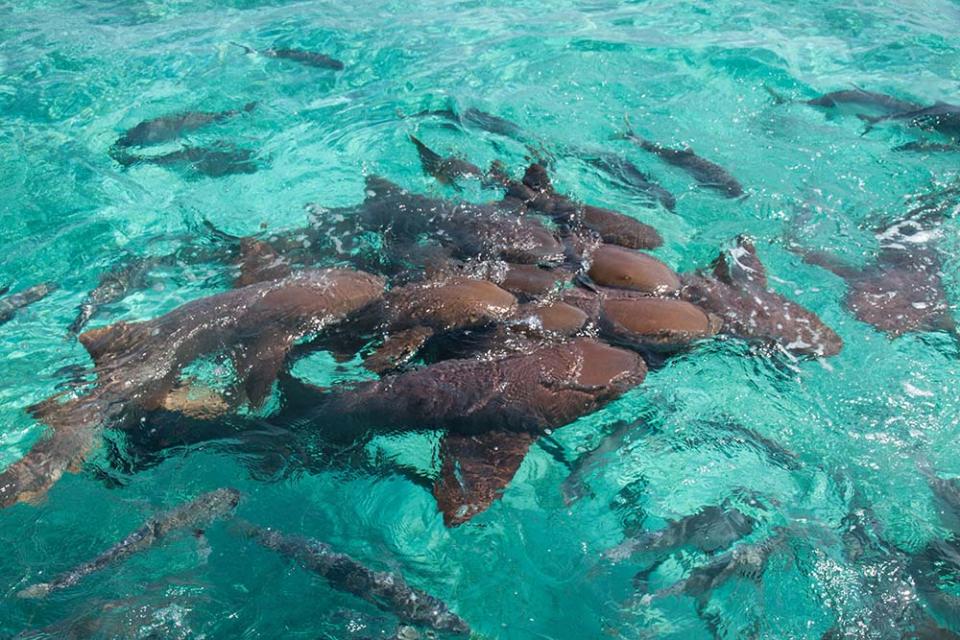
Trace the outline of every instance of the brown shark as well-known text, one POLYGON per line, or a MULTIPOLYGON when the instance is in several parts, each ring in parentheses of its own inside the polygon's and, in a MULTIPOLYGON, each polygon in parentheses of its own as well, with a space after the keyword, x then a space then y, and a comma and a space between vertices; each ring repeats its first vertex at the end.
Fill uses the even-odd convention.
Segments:
POLYGON ((443 258, 455 257, 470 260, 500 259, 517 264, 554 265, 564 261, 564 249, 556 234, 534 217, 519 215, 501 203, 479 204, 453 201, 412 193, 382 177, 369 175, 366 179, 365 200, 360 205, 330 210, 313 207, 317 212, 315 224, 308 228, 269 238, 270 244, 289 261, 306 263, 315 258, 318 247, 334 244, 341 254, 354 249, 358 238, 365 232, 380 234, 384 241, 379 251, 390 261, 406 262, 403 267, 423 266, 426 258, 435 257, 437 245, 444 248, 443 258))
POLYGON ((851 267, 833 256, 820 252, 808 252, 803 255, 804 262, 825 268, 847 281, 848 289, 844 302, 846 307, 860 320, 872 325, 892 338, 911 332, 936 331, 956 332, 956 324, 952 315, 941 276, 942 270, 940 257, 934 248, 919 246, 911 249, 889 248, 881 249, 873 263, 861 268, 851 267))
POLYGON ((465 160, 454 157, 443 157, 425 145, 421 140, 411 135, 410 140, 416 146, 424 172, 434 177, 443 184, 456 185, 458 180, 465 179, 475 179, 485 183, 489 180, 485 171, 465 160))
POLYGON ((521 321, 528 319, 532 321, 534 332, 538 331, 549 335, 572 336, 581 330, 589 320, 589 316, 582 309, 562 301, 548 302, 539 303, 529 303, 520 307, 516 317, 521 321))
POLYGON ((497 278, 490 278, 502 288, 518 296, 528 299, 541 297, 557 289, 569 281, 572 274, 560 269, 545 269, 534 265, 506 264, 502 274, 497 278))
POLYGON ((487 186, 499 185, 506 188, 507 192, 504 202, 510 206, 531 210, 548 215, 556 221, 575 230, 583 226, 599 234, 605 242, 632 248, 654 248, 662 244, 662 239, 653 228, 625 215, 608 209, 578 203, 556 192, 552 185, 544 167, 538 163, 529 166, 521 182, 515 182, 506 175, 499 163, 494 163, 489 172, 485 172, 469 162, 453 157, 444 158, 424 145, 421 141, 411 136, 412 140, 417 147, 424 170, 445 184, 456 184, 457 179, 468 178, 480 179, 487 186))
POLYGON ((327 394, 319 390, 309 414, 318 421, 362 433, 381 430, 441 428, 447 431, 441 446, 444 471, 435 488, 447 524, 458 524, 487 508, 513 477, 530 443, 546 431, 560 427, 594 411, 643 381, 647 367, 640 356, 590 339, 580 338, 568 342, 548 343, 527 352, 500 359, 476 358, 443 361, 419 370, 402 373, 327 394))
POLYGON ((328 544, 315 539, 287 535, 275 530, 262 528, 244 521, 238 521, 238 528, 242 533, 264 546, 294 561, 304 568, 325 578, 334 589, 352 594, 369 602, 380 609, 394 614, 404 623, 428 627, 434 630, 466 635, 470 633, 469 625, 442 601, 423 590, 409 586, 401 574, 374 571, 348 555, 336 551, 328 544))
POLYGON ((97 378, 96 386, 87 394, 59 404, 56 396, 30 409, 52 429, 25 457, 0 473, 0 506, 8 506, 18 501, 39 498, 53 485, 67 468, 80 462, 94 445, 99 431, 108 424, 130 424, 146 411, 160 408, 174 387, 183 368, 203 356, 226 352, 232 356, 237 374, 237 395, 256 406, 264 401, 289 349, 298 338, 322 330, 382 296, 383 280, 365 273, 346 270, 303 271, 282 280, 256 284, 190 302, 156 319, 137 323, 122 322, 81 334, 80 339, 94 361, 97 378))
POLYGON ((682 274, 681 298, 723 319, 722 333, 741 338, 773 342, 791 353, 824 357, 837 354, 842 347, 842 339, 814 313, 768 288, 766 271, 758 256, 751 240, 743 236, 737 238, 736 245, 728 253, 721 253, 714 264, 713 273, 699 272, 682 274))
POLYGON ((597 233, 605 242, 633 249, 653 249, 662 245, 662 238, 654 228, 624 214, 604 208, 578 203, 556 191, 544 167, 534 163, 527 169, 521 182, 511 182, 508 186, 505 202, 547 215, 556 222, 574 230, 584 227, 597 233))
POLYGON ((861 267, 853 266, 834 256, 820 251, 809 251, 795 245, 790 249, 803 257, 804 262, 823 267, 843 279, 849 286, 843 303, 860 320, 872 325, 892 338, 911 332, 942 331, 957 335, 956 323, 952 315, 942 277, 942 262, 936 246, 941 234, 939 226, 942 220, 956 210, 958 188, 954 186, 917 198, 917 205, 899 219, 874 231, 880 247, 874 259, 861 267))

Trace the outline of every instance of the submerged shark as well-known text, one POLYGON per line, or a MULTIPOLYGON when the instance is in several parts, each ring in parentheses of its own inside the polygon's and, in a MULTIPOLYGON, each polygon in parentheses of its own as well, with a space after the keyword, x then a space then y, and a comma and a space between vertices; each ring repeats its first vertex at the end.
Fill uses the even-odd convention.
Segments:
POLYGON ((917 108, 882 116, 873 116, 858 114, 859 118, 867 123, 867 132, 876 124, 883 122, 891 122, 902 123, 908 126, 926 131, 936 132, 960 141, 960 106, 950 104, 943 102, 938 102, 931 106, 917 108))
POLYGON ((19 592, 18 596, 25 598, 42 598, 54 591, 74 586, 87 576, 121 561, 134 554, 154 546, 175 531, 186 529, 196 529, 205 525, 215 519, 230 514, 240 501, 240 492, 231 488, 223 488, 202 495, 166 513, 151 518, 141 527, 95 558, 57 576, 48 582, 35 584, 19 592))
POLYGON ((465 635, 471 633, 468 624, 439 599, 419 589, 409 586, 400 574, 373 571, 348 555, 336 551, 329 545, 318 540, 287 535, 275 530, 258 527, 242 520, 236 526, 242 533, 266 548, 294 561, 304 568, 325 578, 333 588, 360 597, 382 610, 396 615, 403 623, 427 627, 436 631, 446 631, 465 635))
POLYGON ((183 135, 211 124, 219 123, 253 110, 256 106, 257 102, 250 102, 241 109, 230 110, 218 112, 185 112, 167 115, 143 121, 125 132, 116 142, 115 147, 147 146, 175 140, 183 135))
POLYGON ((721 504, 705 506, 695 513, 680 519, 668 522, 665 528, 629 538, 603 554, 606 559, 616 562, 625 560, 636 554, 651 552, 668 552, 687 546, 693 547, 705 553, 713 553, 724 550, 751 533, 757 523, 756 519, 733 506, 732 501, 726 500, 721 504))
POLYGON ((243 49, 249 54, 258 54, 266 57, 293 61, 311 67, 335 70, 344 70, 344 63, 325 54, 296 48, 269 48, 260 50, 235 42, 230 43, 243 49))
POLYGON ((424 172, 432 176, 443 184, 456 185, 458 180, 467 179, 476 179, 485 184, 497 181, 495 177, 491 178, 489 174, 466 160, 454 157, 443 157, 425 145, 421 140, 411 135, 410 139, 417 149, 424 172))
MULTIPOLYGON (((575 158, 605 173, 619 185, 648 200, 658 202, 669 211, 674 211, 677 199, 669 192, 625 157, 608 151, 588 149, 561 145, 558 151, 564 155, 575 158)), ((433 116, 443 118, 464 126, 481 130, 515 140, 527 146, 531 156, 541 163, 552 156, 543 149, 543 143, 527 134, 521 127, 501 117, 470 107, 459 113, 450 108, 423 111, 414 115, 418 117, 433 116)), ((494 172, 486 174, 491 177, 494 172)))
POLYGON ((742 185, 723 167, 696 154, 692 149, 688 148, 677 150, 650 141, 636 134, 627 122, 628 128, 624 137, 646 151, 652 153, 668 164, 680 168, 696 180, 700 185, 717 191, 729 198, 739 198, 744 192, 742 185))
POLYGON ((160 408, 177 383, 181 370, 201 357, 225 352, 231 355, 237 374, 235 397, 257 407, 265 400, 289 350, 297 339, 318 332, 372 302, 382 294, 383 280, 362 272, 343 270, 302 271, 283 280, 256 284, 190 302, 154 320, 133 323, 121 322, 81 334, 80 339, 96 365, 97 383, 88 393, 61 403, 56 396, 29 409, 51 428, 26 456, 0 473, 0 506, 9 506, 19 501, 40 498, 68 467, 78 464, 95 445, 100 428, 132 424, 143 412, 160 408))
POLYGON ((43 299, 58 288, 54 283, 43 283, 38 285, 34 285, 16 293, 0 299, 0 325, 1 325, 11 320, 19 310, 23 309, 30 305, 43 299))
POLYGON ((654 228, 624 214, 604 208, 579 203, 557 192, 554 188, 545 168, 538 163, 528 167, 521 182, 509 181, 507 185, 506 203, 549 216, 556 223, 573 232, 584 228, 595 233, 605 242, 633 249, 653 249, 662 245, 662 238, 654 228))
POLYGON ((514 476, 531 444, 541 435, 600 408, 643 381, 647 367, 638 355, 583 337, 567 342, 550 342, 515 355, 442 361, 417 370, 386 376, 381 379, 328 393, 301 382, 295 396, 300 396, 304 412, 298 422, 316 424, 319 430, 347 432, 347 437, 356 438, 382 431, 438 428, 447 431, 440 444, 441 474, 433 490, 448 526, 463 523, 490 506, 514 476))
POLYGON ((158 155, 136 155, 116 150, 111 152, 112 157, 123 167, 129 167, 140 164, 150 164, 167 167, 187 167, 199 174, 210 177, 220 177, 237 174, 253 174, 260 168, 253 159, 255 153, 248 149, 237 149, 225 143, 208 148, 188 146, 178 150, 158 155))
POLYGON ((804 262, 825 268, 843 279, 849 287, 843 304, 860 320, 872 325, 892 338, 911 332, 944 331, 956 335, 957 330, 942 278, 942 262, 934 244, 938 237, 937 222, 950 211, 950 200, 934 200, 912 210, 906 217, 875 233, 881 246, 874 260, 863 267, 855 267, 830 254, 805 249, 795 246, 791 249, 803 257, 804 262))
MULTIPOLYGON (((910 111, 920 108, 919 104, 882 93, 873 92, 857 87, 849 89, 839 90, 827 93, 814 98, 802 101, 806 105, 828 108, 834 108, 844 105, 855 105, 880 110, 889 113, 898 113, 910 111)), ((765 88, 777 104, 783 104, 792 101, 765 85, 765 88)))

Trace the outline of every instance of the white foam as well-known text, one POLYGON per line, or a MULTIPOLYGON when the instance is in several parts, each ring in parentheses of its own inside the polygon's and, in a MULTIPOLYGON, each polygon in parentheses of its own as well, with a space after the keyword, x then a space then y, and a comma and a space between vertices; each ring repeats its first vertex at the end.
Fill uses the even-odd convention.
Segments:
POLYGON ((908 382, 903 382, 902 385, 907 394, 913 397, 932 397, 935 395, 933 392, 920 389, 908 382))

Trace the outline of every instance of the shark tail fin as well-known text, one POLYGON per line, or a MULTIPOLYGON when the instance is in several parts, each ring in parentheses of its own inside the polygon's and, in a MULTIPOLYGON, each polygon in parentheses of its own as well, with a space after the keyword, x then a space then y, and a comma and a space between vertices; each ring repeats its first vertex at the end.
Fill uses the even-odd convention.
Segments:
POLYGON ((864 114, 856 114, 856 117, 865 123, 865 127, 861 133, 861 136, 865 135, 873 129, 875 125, 886 118, 883 116, 875 116, 864 114))
POLYGON ((623 117, 624 128, 623 131, 616 133, 611 136, 611 139, 616 140, 629 140, 637 138, 636 134, 629 116, 626 112, 623 117))
POLYGON ((442 161, 442 157, 423 143, 423 142, 413 135, 408 136, 412 143, 416 146, 421 162, 421 164, 425 172, 433 175, 437 172, 442 161))
POLYGON ((735 241, 735 246, 730 252, 722 251, 711 265, 715 278, 732 286, 754 284, 763 287, 767 286, 766 268, 759 259, 752 239, 745 235, 739 235, 735 241))
POLYGON ((771 87, 764 82, 763 87, 765 90, 771 97, 775 105, 783 105, 792 101, 785 96, 776 91, 771 87))
POLYGON ((244 50, 246 54, 250 54, 257 53, 255 49, 246 45, 233 41, 229 41, 229 44, 236 46, 244 50))

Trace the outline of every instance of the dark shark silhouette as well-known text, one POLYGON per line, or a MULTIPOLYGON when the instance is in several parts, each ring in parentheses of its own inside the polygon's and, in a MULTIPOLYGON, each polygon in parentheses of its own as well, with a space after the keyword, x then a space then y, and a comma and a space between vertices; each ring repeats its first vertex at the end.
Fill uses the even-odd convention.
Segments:
POLYGON ((55 577, 49 582, 35 584, 17 593, 22 598, 42 598, 54 591, 74 586, 87 576, 123 560, 132 555, 155 545, 172 533, 178 530, 189 529, 194 530, 217 518, 229 515, 237 505, 240 498, 240 492, 231 488, 222 488, 202 495, 166 513, 153 517, 138 529, 110 548, 93 559, 55 577))
MULTIPOLYGON (((872 325, 892 338, 911 332, 944 331, 956 335, 956 324, 951 312, 942 278, 941 260, 935 245, 938 221, 950 211, 950 198, 942 199, 938 196, 910 211, 904 218, 877 232, 880 248, 874 260, 863 267, 852 266, 825 252, 808 250, 795 246, 790 249, 803 257, 804 262, 825 268, 845 280, 849 287, 843 303, 858 319, 872 325)), ((941 195, 952 196, 955 189, 941 195)))
POLYGON ((43 283, 38 285, 34 285, 16 293, 0 299, 0 324, 3 324, 11 320, 16 314, 20 310, 43 299, 58 288, 55 283, 43 283))
POLYGON ((230 110, 218 112, 185 112, 167 115, 143 121, 125 132, 116 142, 115 147, 147 146, 175 140, 183 135, 211 124, 219 123, 253 110, 256 106, 256 102, 250 102, 241 109, 230 110))
POLYGON ((237 527, 242 533, 266 548, 294 561, 304 568, 325 578, 333 588, 357 596, 382 610, 396 615, 403 623, 427 627, 436 631, 447 631, 459 634, 470 634, 470 628, 464 620, 450 610, 446 604, 437 598, 408 584, 400 574, 373 571, 348 555, 335 551, 329 544, 313 539, 288 535, 272 529, 261 528, 244 521, 239 521, 237 527))

